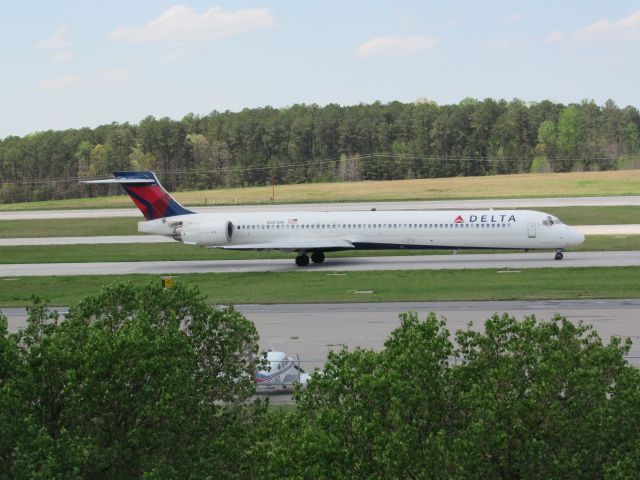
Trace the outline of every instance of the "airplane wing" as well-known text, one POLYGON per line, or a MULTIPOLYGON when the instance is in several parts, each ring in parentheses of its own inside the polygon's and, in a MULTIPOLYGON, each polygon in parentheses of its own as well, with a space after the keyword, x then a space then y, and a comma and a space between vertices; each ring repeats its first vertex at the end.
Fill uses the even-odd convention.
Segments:
POLYGON ((229 250, 280 250, 287 251, 310 250, 347 249, 351 249, 355 248, 351 242, 341 239, 305 239, 295 240, 297 239, 287 240, 282 240, 264 243, 233 245, 226 245, 218 248, 229 250))

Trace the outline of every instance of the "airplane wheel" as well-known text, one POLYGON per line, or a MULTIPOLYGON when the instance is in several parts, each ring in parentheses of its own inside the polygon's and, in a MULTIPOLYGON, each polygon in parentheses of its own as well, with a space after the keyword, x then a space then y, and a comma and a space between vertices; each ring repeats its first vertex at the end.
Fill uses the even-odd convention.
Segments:
POLYGON ((295 260, 296 265, 300 267, 307 266, 309 263, 309 258, 306 254, 302 254, 302 255, 297 256, 295 260))
POLYGON ((562 260, 563 258, 563 253, 561 252, 556 252, 554 259, 557 260, 562 260))
POLYGON ((324 262, 325 258, 324 252, 314 251, 311 256, 311 260, 315 263, 320 263, 324 262))

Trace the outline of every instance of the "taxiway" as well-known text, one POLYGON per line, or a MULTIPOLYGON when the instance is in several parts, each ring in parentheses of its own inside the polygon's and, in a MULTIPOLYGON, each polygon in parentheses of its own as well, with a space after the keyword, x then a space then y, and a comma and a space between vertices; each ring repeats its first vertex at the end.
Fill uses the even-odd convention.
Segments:
POLYGON ((101 262, 81 263, 11 264, 0 264, 0 277, 88 275, 167 274, 250 272, 323 272, 390 270, 453 269, 488 269, 511 270, 530 268, 554 268, 632 266, 640 265, 640 251, 617 251, 613 252, 567 252, 563 261, 554 261, 552 252, 488 254, 469 254, 351 257, 329 257, 323 264, 314 264, 301 268, 295 266, 294 259, 272 259, 188 261, 101 262))
MULTIPOLYGON (((505 199, 447 200, 419 201, 375 202, 326 203, 306 204, 274 204, 226 206, 188 207, 197 213, 252 212, 269 211, 273 212, 288 211, 334 211, 367 210, 374 208, 378 210, 472 209, 501 208, 536 208, 574 206, 640 206, 640 196, 607 196, 605 197, 578 197, 505 199)), ((113 209, 42 210, 38 211, 0 211, 0 220, 83 218, 134 217, 143 218, 138 209, 134 208, 117 208, 113 209)))

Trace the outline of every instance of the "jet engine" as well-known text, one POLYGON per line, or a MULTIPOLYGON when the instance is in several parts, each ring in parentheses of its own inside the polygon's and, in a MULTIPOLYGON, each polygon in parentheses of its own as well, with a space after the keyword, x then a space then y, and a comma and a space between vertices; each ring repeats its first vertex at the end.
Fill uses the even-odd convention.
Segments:
POLYGON ((213 222, 186 224, 180 225, 176 227, 173 233, 173 238, 186 244, 202 246, 218 246, 229 242, 232 238, 234 226, 229 220, 225 222, 213 222))

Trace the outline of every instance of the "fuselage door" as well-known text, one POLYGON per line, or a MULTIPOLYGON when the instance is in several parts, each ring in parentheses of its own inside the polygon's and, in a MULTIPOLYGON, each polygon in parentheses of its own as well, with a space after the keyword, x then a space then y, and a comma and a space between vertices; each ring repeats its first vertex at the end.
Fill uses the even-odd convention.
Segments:
POLYGON ((528 225, 527 230, 528 234, 528 238, 536 238, 536 224, 533 222, 529 222, 528 225))

